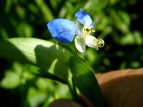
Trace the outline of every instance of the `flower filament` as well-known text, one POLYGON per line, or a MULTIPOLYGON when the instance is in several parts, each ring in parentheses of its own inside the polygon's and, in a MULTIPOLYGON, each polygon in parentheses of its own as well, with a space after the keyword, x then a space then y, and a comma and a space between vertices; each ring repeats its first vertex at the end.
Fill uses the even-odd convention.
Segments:
MULTIPOLYGON (((84 40, 86 40, 87 36, 91 34, 93 32, 95 32, 95 30, 93 30, 93 26, 89 26, 91 27, 85 27, 82 29, 83 37, 84 35, 84 40)), ((90 42, 97 45, 98 48, 96 49, 103 47, 104 45, 104 40, 100 38, 99 39, 93 38, 95 39, 92 39, 88 42, 90 42)))

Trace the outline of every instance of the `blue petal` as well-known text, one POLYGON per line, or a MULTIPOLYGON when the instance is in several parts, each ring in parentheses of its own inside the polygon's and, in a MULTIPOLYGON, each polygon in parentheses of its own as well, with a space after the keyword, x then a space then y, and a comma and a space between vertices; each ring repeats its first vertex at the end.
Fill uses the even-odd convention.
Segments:
POLYGON ((73 22, 67 19, 58 18, 60 19, 55 19, 49 22, 47 25, 48 28, 53 37, 54 38, 59 42, 61 42, 65 44, 70 43, 71 43, 74 38, 75 34, 77 33, 77 29, 78 29, 76 24, 73 22))
POLYGON ((94 25, 92 22, 92 20, 89 14, 85 12, 81 9, 79 9, 79 10, 76 14, 75 12, 75 16, 78 20, 78 21, 84 25, 84 27, 89 27, 94 25))

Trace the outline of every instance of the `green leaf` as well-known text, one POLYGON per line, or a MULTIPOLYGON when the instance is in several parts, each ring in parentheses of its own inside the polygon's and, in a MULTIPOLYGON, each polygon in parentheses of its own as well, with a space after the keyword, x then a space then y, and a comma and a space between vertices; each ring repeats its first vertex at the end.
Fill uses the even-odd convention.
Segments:
POLYGON ((83 59, 82 59, 78 57, 74 56, 70 58, 70 65, 73 76, 73 81, 75 85, 79 90, 93 105, 97 107, 104 107, 102 96, 102 94, 97 81, 94 74, 90 69, 90 68, 83 59))
POLYGON ((19 61, 30 64, 34 65, 41 68, 42 69, 49 72, 49 73, 54 74, 59 77, 63 79, 67 80, 68 76, 69 67, 68 64, 69 59, 72 54, 68 51, 66 50, 62 47, 51 42, 39 39, 33 38, 11 38, 13 39, 1 40, 0 41, 0 57, 10 59, 19 61))
POLYGON ((52 80, 60 82, 64 84, 67 84, 67 81, 65 79, 61 78, 58 76, 52 74, 42 69, 39 69, 39 67, 33 66, 31 65, 29 69, 31 71, 29 72, 35 75, 35 76, 45 78, 52 79, 52 80))

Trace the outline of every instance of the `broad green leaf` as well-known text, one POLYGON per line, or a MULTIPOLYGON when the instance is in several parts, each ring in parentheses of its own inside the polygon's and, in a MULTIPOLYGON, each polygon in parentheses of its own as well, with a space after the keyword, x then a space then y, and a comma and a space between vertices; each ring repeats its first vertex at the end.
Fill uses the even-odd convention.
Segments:
POLYGON ((34 65, 41 68, 42 69, 49 72, 49 73, 54 74, 59 77, 63 79, 67 79, 68 77, 68 67, 69 69, 68 62, 71 55, 72 57, 72 54, 68 51, 66 50, 62 47, 51 42, 39 39, 33 38, 11 38, 13 39, 1 40, 0 41, 0 57, 10 59, 19 61, 30 64, 34 65))
POLYGON ((73 76, 73 81, 75 85, 79 90, 93 105, 97 107, 104 107, 102 96, 102 94, 97 81, 94 74, 91 70, 89 66, 87 65, 85 61, 80 58, 79 58, 75 56, 74 56, 70 58, 70 65, 73 76))
POLYGON ((29 69, 30 71, 30 73, 34 74, 36 76, 46 78, 51 79, 55 81, 62 82, 60 83, 66 84, 67 82, 65 79, 61 78, 58 76, 52 74, 44 70, 40 69, 38 68, 40 67, 33 66, 31 65, 29 69))

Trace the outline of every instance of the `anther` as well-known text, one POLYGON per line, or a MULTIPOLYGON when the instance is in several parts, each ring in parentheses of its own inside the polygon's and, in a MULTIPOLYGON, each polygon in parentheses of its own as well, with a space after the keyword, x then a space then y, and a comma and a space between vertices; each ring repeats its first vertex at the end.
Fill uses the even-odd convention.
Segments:
POLYGON ((104 40, 99 38, 98 40, 97 38, 97 46, 100 48, 104 46, 104 40))

